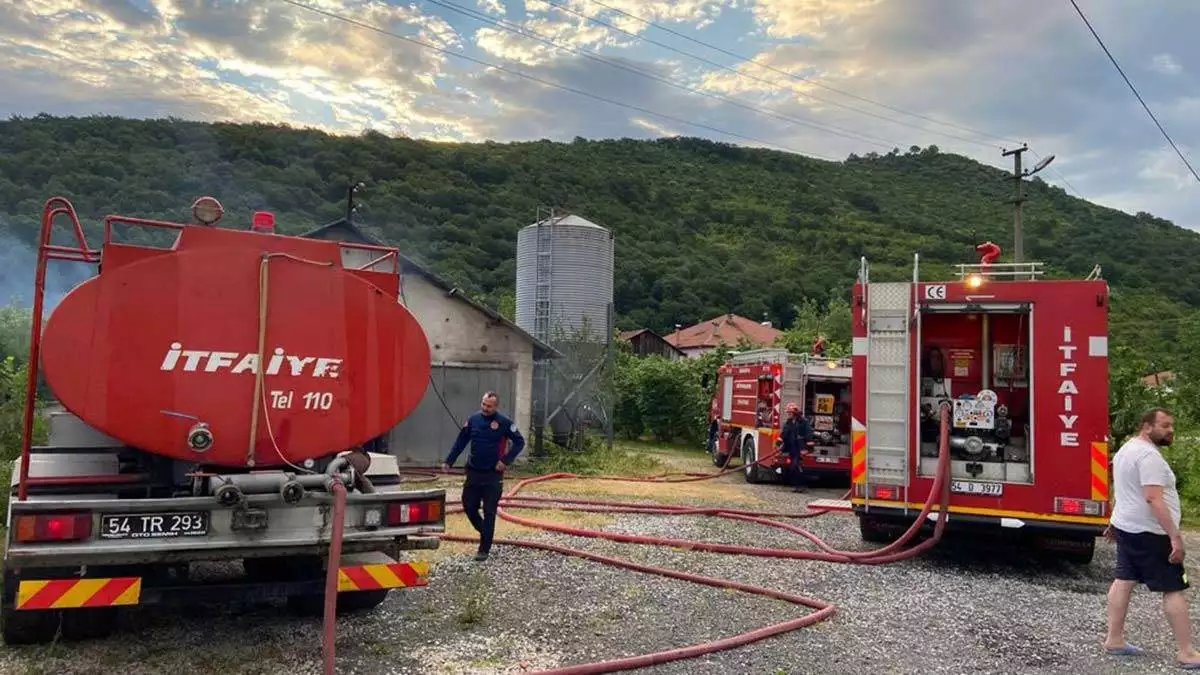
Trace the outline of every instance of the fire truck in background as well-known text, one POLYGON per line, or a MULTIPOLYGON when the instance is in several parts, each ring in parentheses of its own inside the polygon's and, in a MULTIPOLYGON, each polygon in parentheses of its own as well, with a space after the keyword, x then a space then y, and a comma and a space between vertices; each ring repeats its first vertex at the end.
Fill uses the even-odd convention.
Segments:
POLYGON ((1083 280, 1045 280, 1041 263, 993 263, 1000 249, 988 242, 981 264, 958 265, 958 281, 920 282, 916 256, 912 282, 870 283, 865 257, 854 289, 852 505, 865 541, 887 542, 909 527, 918 516, 934 482, 938 461, 939 409, 943 402, 951 403, 951 494, 947 514, 931 511, 929 519, 946 518, 947 533, 970 528, 1062 553, 1071 560, 1088 564, 1109 517, 1108 388, 1107 328, 1108 288, 1096 271, 1083 280))
POLYGON ((783 349, 758 349, 735 354, 719 368, 716 392, 711 404, 708 449, 715 465, 724 466, 731 455, 739 455, 745 467, 744 474, 747 482, 758 482, 784 475, 790 470, 791 458, 779 453, 754 467, 750 464, 782 447, 781 432, 786 419, 786 406, 793 402, 799 405, 813 428, 814 436, 801 460, 806 475, 833 474, 849 477, 850 470, 851 392, 851 361, 789 352, 783 349))

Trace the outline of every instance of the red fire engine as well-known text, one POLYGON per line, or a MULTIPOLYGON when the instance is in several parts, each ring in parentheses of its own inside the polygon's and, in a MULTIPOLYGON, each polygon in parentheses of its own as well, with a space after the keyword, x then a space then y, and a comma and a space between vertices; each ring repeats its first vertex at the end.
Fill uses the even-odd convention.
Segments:
POLYGON ((992 263, 1000 250, 991 243, 978 247, 986 252, 980 264, 958 265, 958 281, 920 282, 915 256, 912 282, 870 283, 865 257, 854 289, 852 502, 864 540, 887 541, 910 526, 928 497, 938 464, 939 406, 951 402, 951 490, 946 529, 981 528, 1063 553, 1076 561, 1091 562, 1096 537, 1102 534, 1109 514, 1108 435, 1107 283, 1094 273, 1084 280, 1046 280, 1041 263, 992 263))
POLYGON ((738 353, 719 368, 717 387, 710 409, 709 451, 716 466, 724 466, 731 455, 738 454, 746 467, 744 473, 747 482, 761 482, 772 476, 784 475, 790 468, 791 458, 780 453, 755 466, 749 466, 782 446, 781 431, 786 418, 786 406, 793 402, 799 405, 813 428, 814 436, 800 462, 806 474, 840 474, 848 477, 851 468, 849 439, 851 428, 850 406, 851 360, 790 353, 782 349, 761 349, 738 353))

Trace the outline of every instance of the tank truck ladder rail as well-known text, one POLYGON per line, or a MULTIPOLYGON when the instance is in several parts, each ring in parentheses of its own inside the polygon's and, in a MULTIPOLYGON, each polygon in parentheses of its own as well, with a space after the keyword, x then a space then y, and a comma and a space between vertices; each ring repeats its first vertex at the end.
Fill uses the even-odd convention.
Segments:
POLYGON ((865 257, 862 263, 865 321, 867 328, 867 347, 866 438, 867 464, 864 500, 869 509, 872 484, 881 483, 901 487, 901 503, 908 504, 908 449, 910 444, 911 342, 912 283, 906 282, 885 282, 868 284, 865 257))
POLYGON ((101 258, 100 251, 88 247, 82 225, 73 206, 66 198, 52 196, 44 205, 41 222, 31 323, 30 349, 24 407, 23 432, 18 484, 18 501, 25 501, 28 496, 30 458, 34 425, 34 407, 39 374, 40 352, 47 266, 49 259, 98 264, 101 258), (69 218, 77 243, 76 247, 55 245, 51 243, 55 220, 64 215, 69 218))
POLYGON ((785 349, 771 348, 763 348, 738 352, 731 355, 729 359, 729 364, 737 366, 769 364, 788 364, 792 355, 785 349))
MULTIPOLYGON (((365 264, 355 266, 353 269, 399 275, 401 271, 399 248, 390 246, 354 242, 336 241, 341 250, 362 251, 378 255, 365 264), (375 269, 384 262, 392 262, 390 271, 375 269)), ((105 246, 114 243, 112 239, 115 225, 181 231, 190 225, 181 223, 123 216, 109 215, 104 218, 104 235, 103 242, 105 246)), ((139 243, 138 246, 149 248, 167 248, 139 243)))
MULTIPOLYGON (((546 220, 541 219, 542 208, 539 206, 535 251, 534 326, 533 334, 535 338, 547 344, 552 342, 551 310, 553 259, 553 248, 554 238, 551 226, 558 221, 552 208, 546 220)), ((550 424, 550 392, 552 361, 547 358, 540 358, 534 365, 532 377, 532 424, 535 428, 535 452, 540 455, 544 453, 543 428, 550 424)))
POLYGON ((988 278, 1011 280, 1027 280, 1045 276, 1045 262, 1022 262, 1020 263, 961 263, 955 265, 958 279, 963 281, 973 276, 988 278))

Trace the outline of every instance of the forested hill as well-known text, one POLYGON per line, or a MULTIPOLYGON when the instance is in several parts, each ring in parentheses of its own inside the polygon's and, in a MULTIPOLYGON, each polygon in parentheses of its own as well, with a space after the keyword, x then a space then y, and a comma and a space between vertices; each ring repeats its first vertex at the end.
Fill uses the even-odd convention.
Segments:
MULTIPOLYGON (((949 264, 976 261, 975 244, 992 239, 1011 253, 1011 181, 1000 171, 929 146, 832 162, 693 139, 457 144, 394 139, 373 133, 351 138, 277 126, 41 116, 0 122, 0 225, 29 242, 44 199, 55 194, 71 198, 85 220, 112 213, 179 220, 197 196, 211 193, 225 205, 228 223, 248 223, 251 210, 274 210, 283 232, 301 232, 343 215, 347 185, 363 180, 361 225, 495 306, 512 300, 517 230, 535 220, 538 205, 573 211, 616 232, 616 304, 621 326, 665 330, 730 311, 789 325, 801 297, 846 296, 862 255, 872 263, 872 279, 909 278, 913 254, 921 254, 923 279, 949 274, 949 264)), ((1097 262, 1117 292, 1116 332, 1132 324, 1136 311, 1151 320, 1200 306, 1200 236, 1147 214, 1132 216, 1077 199, 1035 178, 1028 184, 1025 225, 1027 258, 1045 261, 1053 273, 1084 277, 1097 262)))

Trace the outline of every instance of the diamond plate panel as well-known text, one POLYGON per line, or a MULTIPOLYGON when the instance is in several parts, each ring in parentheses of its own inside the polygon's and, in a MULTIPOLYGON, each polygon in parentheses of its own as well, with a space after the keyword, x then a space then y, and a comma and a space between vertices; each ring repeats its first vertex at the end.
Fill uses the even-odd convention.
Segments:
POLYGON ((906 397, 897 395, 889 395, 873 394, 869 402, 867 424, 877 421, 888 420, 901 421, 905 419, 906 397))
POLYGON ((900 368, 872 368, 870 371, 870 386, 871 392, 901 392, 906 391, 905 374, 904 370, 900 368))
POLYGON ((869 310, 873 312, 877 310, 907 310, 910 306, 912 290, 911 283, 903 282, 890 282, 886 283, 874 283, 869 285, 868 296, 869 310))
POLYGON ((907 442, 907 435, 906 430, 903 426, 896 424, 874 424, 869 427, 869 452, 881 452, 870 448, 882 446, 883 447, 905 447, 907 442))
POLYGON ((872 365, 904 365, 906 361, 906 344, 904 339, 883 339, 875 337, 871 340, 868 363, 872 365))

